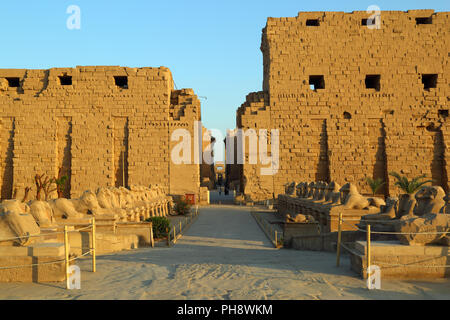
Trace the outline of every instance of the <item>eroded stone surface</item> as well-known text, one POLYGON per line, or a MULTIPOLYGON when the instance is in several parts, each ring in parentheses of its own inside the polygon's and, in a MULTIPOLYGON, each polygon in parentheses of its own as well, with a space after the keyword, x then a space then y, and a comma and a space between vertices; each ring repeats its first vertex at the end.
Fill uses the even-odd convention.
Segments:
POLYGON ((412 217, 408 216, 401 217, 401 223, 398 228, 397 231, 406 234, 397 235, 401 243, 411 245, 422 245, 435 244, 450 245, 450 214, 442 214, 426 213, 419 217, 415 216, 412 217))
POLYGON ((23 238, 6 241, 0 241, 0 246, 21 245, 26 245, 38 241, 38 238, 32 237, 28 238, 28 236, 40 234, 40 229, 30 212, 30 208, 28 205, 17 200, 5 200, 0 205, 0 240, 21 237, 23 238))
POLYGON ((347 183, 340 189, 341 193, 341 202, 344 207, 344 209, 364 209, 369 207, 369 200, 365 197, 360 194, 357 189, 355 185, 351 183, 347 183))

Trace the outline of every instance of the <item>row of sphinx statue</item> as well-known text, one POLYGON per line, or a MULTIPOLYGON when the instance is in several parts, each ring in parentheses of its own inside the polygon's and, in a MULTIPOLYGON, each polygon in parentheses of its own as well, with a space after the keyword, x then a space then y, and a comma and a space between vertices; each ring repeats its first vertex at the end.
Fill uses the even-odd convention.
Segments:
POLYGON ((40 234, 41 228, 54 228, 63 220, 72 219, 82 219, 94 217, 101 219, 107 219, 119 222, 138 222, 153 216, 165 216, 169 214, 172 203, 172 198, 166 195, 160 186, 154 185, 149 187, 141 186, 132 186, 128 189, 123 187, 101 187, 94 192, 90 190, 85 191, 79 198, 71 199, 60 198, 46 201, 36 200, 25 202, 15 199, 1 201, 0 206, 0 246, 11 245, 26 245, 32 242, 32 238, 27 238, 26 234, 40 234), (24 237, 13 241, 1 241, 15 237, 24 237))
POLYGON ((406 215, 413 216, 413 215, 420 216, 429 213, 450 213, 450 194, 446 194, 442 187, 438 186, 424 186, 415 193, 411 194, 402 194, 398 197, 390 197, 385 200, 378 197, 367 197, 360 194, 353 183, 347 183, 341 187, 338 183, 332 182, 328 183, 324 182, 303 182, 297 183, 293 182, 285 185, 285 194, 293 196, 295 192, 296 197, 320 202, 325 205, 342 205, 344 209, 363 209, 380 208, 380 218, 399 218, 406 215))
POLYGON ((358 191, 356 186, 351 183, 347 183, 341 187, 338 183, 334 182, 327 183, 325 182, 299 182, 301 183, 292 182, 285 185, 285 195, 295 195, 299 198, 308 199, 321 202, 324 204, 333 205, 343 205, 345 209, 367 209, 371 207, 379 208, 384 205, 387 205, 383 198, 372 197, 368 198, 361 195, 358 191))
POLYGON ((322 205, 327 208, 338 206, 345 214, 345 210, 371 210, 367 214, 362 216, 361 222, 368 221, 390 222, 397 233, 402 233, 398 237, 402 243, 423 245, 428 244, 441 244, 448 245, 450 241, 450 194, 446 194, 443 188, 439 186, 423 186, 416 192, 412 194, 402 194, 398 197, 390 197, 385 200, 377 197, 367 197, 359 193, 356 186, 350 182, 341 186, 335 182, 328 183, 324 182, 292 182, 285 185, 285 194, 289 196, 307 200, 322 205))

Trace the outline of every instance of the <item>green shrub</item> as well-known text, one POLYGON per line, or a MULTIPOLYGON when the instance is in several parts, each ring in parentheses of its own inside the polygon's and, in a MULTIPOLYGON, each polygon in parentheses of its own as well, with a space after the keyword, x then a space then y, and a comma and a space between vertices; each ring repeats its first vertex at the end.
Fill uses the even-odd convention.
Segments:
POLYGON ((373 197, 376 193, 385 183, 381 178, 373 179, 369 177, 365 179, 366 180, 372 191, 372 193, 373 197))
POLYGON ((160 217, 156 216, 157 217, 152 217, 147 219, 146 222, 152 222, 152 226, 154 237, 155 238, 162 238, 167 236, 167 229, 171 230, 170 229, 170 221, 168 218, 164 217, 160 217))
POLYGON ((397 181, 393 184, 397 186, 401 189, 408 194, 413 194, 425 184, 427 183, 431 183, 434 181, 432 180, 424 180, 426 177, 426 175, 417 176, 410 181, 408 179, 406 176, 401 176, 399 173, 395 172, 391 172, 388 174, 395 177, 397 181))
POLYGON ((179 215, 185 215, 189 214, 191 209, 191 205, 183 198, 182 198, 175 201, 174 211, 179 215))

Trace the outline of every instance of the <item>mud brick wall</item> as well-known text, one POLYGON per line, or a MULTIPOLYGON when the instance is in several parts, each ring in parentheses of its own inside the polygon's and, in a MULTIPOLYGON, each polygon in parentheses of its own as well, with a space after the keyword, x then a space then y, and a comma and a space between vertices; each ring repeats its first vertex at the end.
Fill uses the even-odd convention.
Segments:
MULTIPOLYGON (((250 164, 250 157, 255 155, 250 154, 249 148, 251 143, 249 138, 244 137, 244 149, 243 151, 244 159, 237 159, 237 154, 235 155, 236 163, 232 166, 237 166, 240 173, 242 174, 241 179, 241 188, 247 195, 251 195, 255 199, 259 199, 269 197, 271 198, 274 191, 274 176, 261 175, 260 170, 259 157, 257 164, 250 164), (238 161, 244 164, 237 164, 238 161)), ((271 129, 271 115, 268 109, 269 97, 267 93, 263 92, 256 92, 248 94, 246 101, 237 111, 237 127, 245 130, 254 129, 259 136, 259 129, 271 129)), ((282 152, 286 152, 281 145, 282 143, 280 140, 280 159, 282 152)), ((237 147, 237 138, 235 141, 235 147, 237 147)), ((270 150, 270 145, 268 142, 268 150, 270 150)))
MULTIPOLYGON (((178 194, 195 193, 197 202, 199 198, 201 177, 200 179, 200 163, 195 164, 194 152, 196 151, 194 145, 195 134, 194 121, 201 121, 200 101, 194 93, 192 89, 183 89, 172 92, 169 116, 169 134, 171 135, 175 129, 184 129, 188 131, 191 137, 191 159, 190 164, 176 164, 169 160, 170 186, 171 193, 178 194)), ((172 150, 175 145, 179 144, 179 141, 171 141, 169 135, 169 149, 172 150)), ((197 134, 201 139, 202 128, 200 123, 199 125, 200 128, 197 134)))
MULTIPOLYGON (((179 184, 184 184, 192 193, 198 193, 199 181, 198 175, 192 173, 192 179, 188 183, 181 177, 175 176, 170 178, 169 162, 170 158, 169 142, 170 126, 182 121, 190 128, 200 115, 200 104, 179 103, 172 98, 179 94, 173 87, 172 75, 168 68, 133 68, 110 66, 91 66, 71 68, 53 68, 48 70, 0 69, 0 182, 2 199, 10 198, 16 187, 20 198, 27 186, 33 187, 32 197, 35 193, 34 178, 35 173, 56 177, 59 172, 70 177, 64 196, 78 197, 86 189, 94 190, 101 186, 118 186, 134 184, 144 185, 159 184, 169 193, 179 184), (177 108, 184 109, 182 117, 174 117, 170 111, 177 108)), ((196 100, 193 90, 184 90, 185 100, 196 100)), ((199 168, 190 168, 194 173, 199 168)))
POLYGON ((335 181, 341 184, 350 181, 354 182, 362 193, 370 193, 365 177, 382 178, 388 183, 381 192, 387 195, 396 195, 400 192, 387 172, 396 171, 411 178, 424 173, 448 191, 448 146, 450 142, 448 122, 450 94, 449 63, 450 41, 449 12, 435 12, 431 10, 411 10, 406 12, 394 11, 381 11, 381 29, 370 29, 362 22, 370 16, 365 12, 300 12, 297 17, 283 18, 269 18, 262 34, 262 45, 264 79, 262 92, 250 94, 237 112, 237 128, 280 129, 280 170, 272 177, 258 175, 260 165, 243 164, 242 173, 246 194, 257 200, 267 199, 284 191, 284 184, 291 181, 335 181))

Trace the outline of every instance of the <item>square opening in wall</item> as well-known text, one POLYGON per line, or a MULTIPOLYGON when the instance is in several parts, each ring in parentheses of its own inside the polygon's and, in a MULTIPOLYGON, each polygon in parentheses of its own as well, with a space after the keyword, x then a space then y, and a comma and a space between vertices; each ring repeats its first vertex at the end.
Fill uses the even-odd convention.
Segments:
POLYGON ((325 89, 324 75, 312 75, 310 76, 309 77, 309 81, 310 89, 313 90, 321 89, 325 89))
POLYGON ((428 17, 419 17, 415 19, 416 21, 416 25, 432 24, 432 16, 428 17))
POLYGON ((343 115, 344 119, 352 119, 352 117, 350 113, 348 112, 344 112, 343 115))
POLYGON ((8 82, 8 86, 11 87, 20 87, 20 78, 16 77, 7 77, 6 79, 8 82))
POLYGON ((117 86, 123 89, 128 89, 128 77, 126 76, 114 76, 116 86, 117 86))
POLYGON ((438 75, 436 74, 422 74, 422 81, 425 90, 429 90, 431 88, 435 88, 437 87, 437 83, 438 75))
POLYGON ((380 75, 366 75, 365 82, 366 89, 375 89, 376 91, 380 91, 380 75))
POLYGON ((60 84, 61 85, 72 85, 72 77, 70 76, 65 75, 63 76, 59 76, 60 84))
POLYGON ((318 19, 310 19, 306 20, 306 26, 320 26, 320 23, 318 19))
POLYGON ((438 109, 438 114, 440 117, 447 118, 449 115, 449 110, 447 109, 440 109, 439 111, 438 109))

